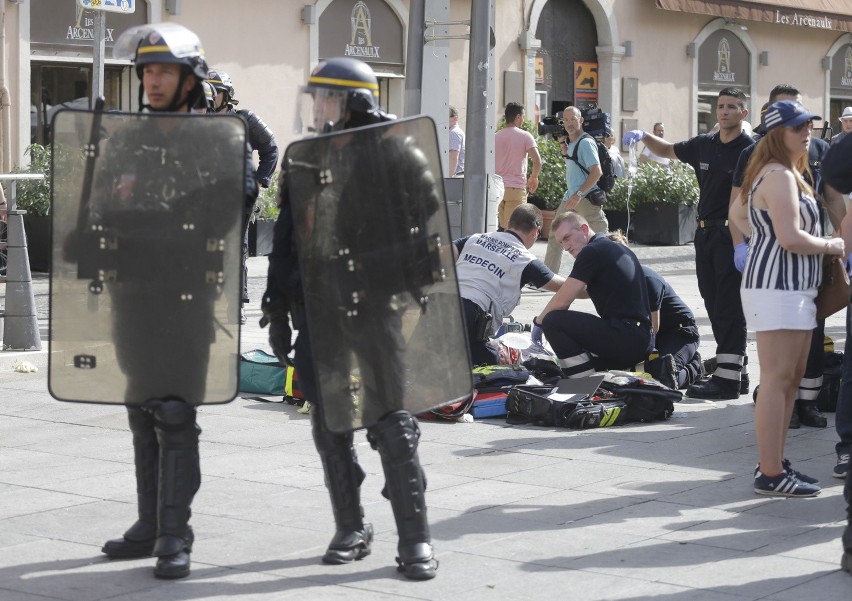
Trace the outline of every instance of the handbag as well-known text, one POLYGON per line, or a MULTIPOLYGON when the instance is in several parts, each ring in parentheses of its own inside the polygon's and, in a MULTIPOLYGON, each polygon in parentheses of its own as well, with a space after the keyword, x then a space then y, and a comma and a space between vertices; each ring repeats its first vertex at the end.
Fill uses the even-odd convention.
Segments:
POLYGON ((834 255, 824 255, 822 280, 815 300, 817 315, 817 319, 824 319, 845 308, 850 303, 850 280, 843 261, 841 257, 834 255))

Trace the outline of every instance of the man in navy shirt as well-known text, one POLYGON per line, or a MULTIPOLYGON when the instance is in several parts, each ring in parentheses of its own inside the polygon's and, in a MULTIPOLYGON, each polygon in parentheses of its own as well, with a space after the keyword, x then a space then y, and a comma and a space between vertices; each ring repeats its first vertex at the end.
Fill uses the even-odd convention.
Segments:
POLYGON ((725 88, 719 92, 715 109, 720 131, 712 134, 705 134, 674 144, 640 130, 631 131, 624 135, 624 144, 642 140, 651 151, 659 156, 680 160, 694 167, 700 188, 698 211, 698 226, 695 236, 696 272, 700 292, 704 301, 716 342, 717 367, 712 376, 689 387, 686 394, 692 398, 713 399, 736 399, 741 394, 748 393, 748 380, 744 370, 746 339, 746 325, 740 298, 741 273, 734 267, 732 239, 727 220, 733 172, 742 150, 753 142, 743 130, 743 122, 748 114, 745 95, 738 88, 725 88))
POLYGON ((557 215, 553 222, 551 231, 560 243, 575 259, 571 273, 541 313, 534 320, 533 340, 545 334, 558 358, 563 374, 567 377, 585 376, 601 370, 630 368, 645 360, 654 345, 648 296, 644 274, 637 258, 630 249, 612 241, 603 234, 596 234, 582 215, 570 211, 557 215), (587 297, 591 299, 599 316, 569 309, 575 299, 587 297))

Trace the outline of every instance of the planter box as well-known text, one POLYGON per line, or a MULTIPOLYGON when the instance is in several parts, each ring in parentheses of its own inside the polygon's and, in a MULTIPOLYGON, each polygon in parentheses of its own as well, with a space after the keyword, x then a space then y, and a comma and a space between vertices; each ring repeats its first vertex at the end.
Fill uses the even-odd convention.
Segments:
POLYGON ((635 213, 629 215, 629 233, 628 230, 628 212, 625 210, 606 210, 605 208, 604 212, 607 219, 609 231, 612 232, 620 230, 631 238, 635 228, 635 223, 636 217, 635 213))
POLYGON ((640 204, 632 216, 633 228, 633 241, 643 244, 682 245, 693 241, 697 225, 696 218, 697 207, 670 203, 640 204))
POLYGON ((48 272, 50 265, 51 240, 50 236, 51 218, 48 216, 40 216, 27 214, 23 216, 23 221, 27 242, 27 252, 29 260, 30 270, 34 272, 48 272))
POLYGON ((272 252, 274 221, 268 220, 258 220, 249 225, 249 256, 263 256, 268 255, 272 252))

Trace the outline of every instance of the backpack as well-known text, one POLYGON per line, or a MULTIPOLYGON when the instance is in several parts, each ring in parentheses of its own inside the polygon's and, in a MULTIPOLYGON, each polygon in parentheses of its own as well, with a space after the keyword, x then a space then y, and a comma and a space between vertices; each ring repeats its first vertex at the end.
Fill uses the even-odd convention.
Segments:
POLYGON ((590 138, 596 143, 599 161, 602 172, 602 174, 596 184, 603 192, 607 193, 611 192, 614 186, 616 177, 615 172, 615 166, 613 160, 604 144, 589 134, 585 132, 580 138, 574 148, 573 155, 566 157, 575 162, 587 176, 590 171, 584 167, 578 159, 579 141, 586 137, 590 138))

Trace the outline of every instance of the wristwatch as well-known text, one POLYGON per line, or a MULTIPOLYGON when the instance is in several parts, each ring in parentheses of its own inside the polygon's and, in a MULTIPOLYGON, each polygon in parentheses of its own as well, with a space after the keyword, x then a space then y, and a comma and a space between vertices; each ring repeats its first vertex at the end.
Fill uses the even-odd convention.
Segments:
POLYGON ((575 193, 580 199, 583 199, 587 194, 587 193, 582 191, 582 189, 578 189, 575 193))

